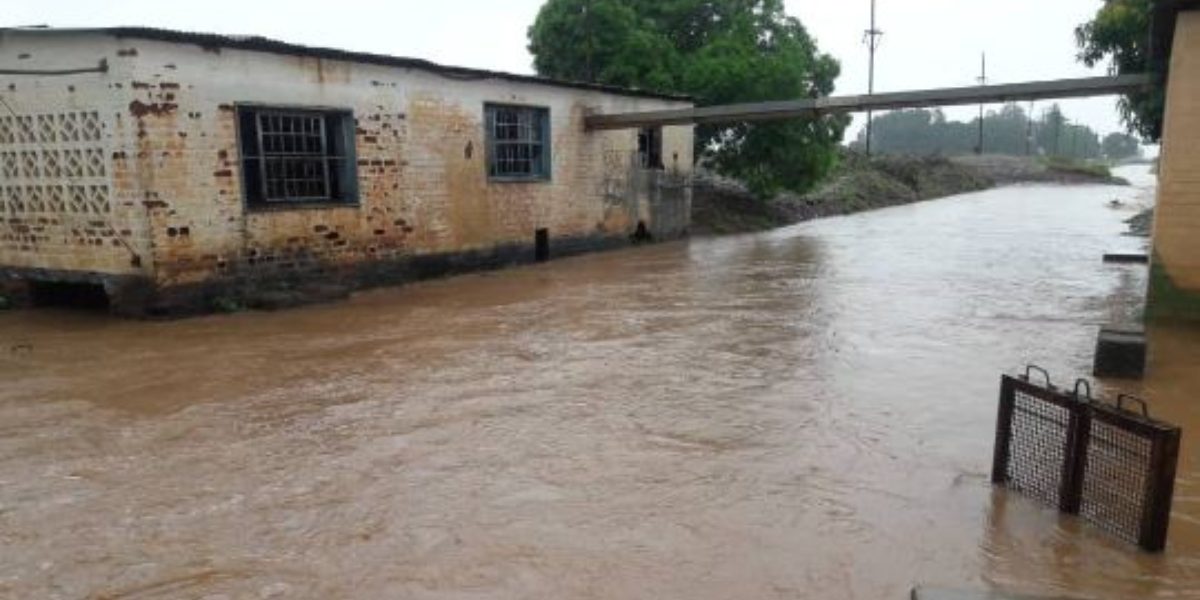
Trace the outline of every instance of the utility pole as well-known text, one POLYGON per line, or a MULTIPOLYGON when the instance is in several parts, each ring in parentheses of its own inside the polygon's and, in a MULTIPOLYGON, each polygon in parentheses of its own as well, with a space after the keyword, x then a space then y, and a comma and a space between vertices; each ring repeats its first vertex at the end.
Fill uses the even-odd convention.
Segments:
POLYGON ((1027 121, 1026 144, 1026 150, 1025 154, 1028 156, 1032 156, 1032 147, 1034 139, 1034 117, 1035 101, 1030 100, 1029 109, 1026 116, 1027 121))
POLYGON ((1056 119, 1055 142, 1055 157, 1061 157, 1061 138, 1062 128, 1064 124, 1068 124, 1070 122, 1064 116, 1060 116, 1060 118, 1056 119))
MULTIPOLYGON (((977 154, 982 155, 983 151, 984 137, 984 105, 982 102, 979 107, 979 116, 978 139, 976 150, 977 154)), ((981 53, 981 74, 977 80, 980 86, 986 85, 987 81, 986 53, 981 53)))
MULTIPOLYGON (((864 33, 864 41, 869 49, 869 70, 868 95, 873 95, 874 91, 875 69, 875 57, 883 32, 877 28, 876 17, 876 0, 871 0, 870 28, 864 33)), ((866 128, 866 143, 865 147, 867 156, 871 154, 873 120, 873 111, 867 111, 868 122, 866 128)))

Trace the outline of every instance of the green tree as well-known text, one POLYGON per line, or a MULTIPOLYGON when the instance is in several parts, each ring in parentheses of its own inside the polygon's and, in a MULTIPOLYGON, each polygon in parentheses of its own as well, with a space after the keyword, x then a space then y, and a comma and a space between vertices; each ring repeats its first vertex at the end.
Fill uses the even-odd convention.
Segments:
POLYGON ((1063 128, 1060 155, 1068 158, 1080 160, 1099 158, 1102 151, 1099 136, 1087 126, 1076 124, 1070 124, 1063 128))
POLYGON ((529 48, 534 56, 534 67, 540 73, 547 76, 620 86, 669 91, 676 91, 679 57, 669 40, 648 27, 646 19, 627 3, 608 0, 581 0, 574 2, 549 2, 540 10, 536 23, 529 31, 529 48))
MULTIPOLYGON (((785 13, 782 0, 547 0, 529 31, 529 46, 537 73, 552 77, 688 94, 701 106, 732 103, 817 97, 831 94, 841 66, 831 57, 822 53, 799 21, 785 13)), ((697 126, 696 155, 724 175, 739 178, 762 197, 784 188, 803 192, 832 169, 848 118, 844 116, 826 116, 777 122, 697 126)))
POLYGON ((1043 153, 1052 156, 1065 156, 1070 140, 1065 136, 1069 135, 1069 122, 1058 104, 1053 104, 1049 109, 1045 111, 1037 129, 1036 137, 1039 147, 1043 153))
MULTIPOLYGON (((1006 104, 997 111, 989 112, 984 120, 985 144, 985 152, 992 154, 1001 154, 1017 156, 1025 155, 1033 151, 1028 141, 1029 125, 1029 117, 1024 109, 1016 104, 1006 104)), ((976 128, 978 123, 976 119, 976 128)))
MULTIPOLYGON (((1110 71, 1119 74, 1145 73, 1151 69, 1150 58, 1151 26, 1155 0, 1106 0, 1092 21, 1078 26, 1075 32, 1079 49, 1078 59, 1090 67, 1108 61, 1110 71)), ((1147 90, 1125 95, 1118 103, 1123 119, 1130 131, 1136 133, 1149 142, 1158 142, 1162 134, 1162 122, 1165 103, 1165 92, 1160 84, 1147 90)))
POLYGON ((1113 161, 1119 161, 1131 158, 1140 158, 1142 154, 1140 145, 1135 137, 1124 133, 1115 132, 1106 136, 1102 143, 1103 153, 1106 158, 1113 161))

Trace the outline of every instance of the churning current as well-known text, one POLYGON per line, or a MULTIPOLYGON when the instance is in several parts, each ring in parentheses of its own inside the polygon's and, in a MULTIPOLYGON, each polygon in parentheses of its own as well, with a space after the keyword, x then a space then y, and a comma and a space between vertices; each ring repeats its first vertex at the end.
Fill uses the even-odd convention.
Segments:
POLYGON ((274 313, 246 313, 169 322, 127 322, 93 314, 44 310, 0 313, 0 598, 411 598, 701 598, 900 599, 916 584, 1104 598, 1200 597, 1200 463, 1191 433, 1200 423, 1200 330, 1153 328, 1151 377, 1130 389, 1149 398, 1155 414, 1185 427, 1168 551, 1153 557, 1029 500, 992 489, 988 481, 1000 374, 1037 362, 1063 381, 1088 372, 1098 326, 1137 317, 1145 267, 1102 265, 1101 253, 1145 248, 1121 232, 1154 182, 1141 168, 1127 172, 1140 186, 1013 186, 755 234, 662 244, 360 294, 347 302, 274 313))

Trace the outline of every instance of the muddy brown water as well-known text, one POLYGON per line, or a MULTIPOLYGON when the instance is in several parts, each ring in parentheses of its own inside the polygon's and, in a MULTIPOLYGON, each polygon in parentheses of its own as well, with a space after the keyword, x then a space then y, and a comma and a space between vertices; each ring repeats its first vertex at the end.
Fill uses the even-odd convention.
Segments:
POLYGON ((1133 389, 1149 397, 1156 414, 1186 427, 1168 552, 1152 557, 1025 499, 993 490, 988 483, 999 374, 1036 361, 1064 380, 1088 370, 1098 325, 1136 312, 1145 267, 1102 265, 1102 252, 1140 248, 1143 242, 1119 236, 1132 209, 1105 207, 1111 198, 1134 199, 1148 190, 1089 186, 1009 188, 796 226, 770 233, 664 244, 357 295, 349 302, 274 313, 249 313, 172 322, 132 322, 61 310, 0 313, 0 598, 31 598, 903 598, 915 583, 1103 598, 1200 598, 1200 462, 1191 432, 1200 422, 1200 330, 1154 328, 1153 376, 1133 389))

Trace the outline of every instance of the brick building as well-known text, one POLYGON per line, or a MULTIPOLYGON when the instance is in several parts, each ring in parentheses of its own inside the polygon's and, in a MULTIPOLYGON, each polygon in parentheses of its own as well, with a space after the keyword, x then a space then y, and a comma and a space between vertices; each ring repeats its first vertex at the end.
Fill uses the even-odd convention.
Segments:
POLYGON ((621 112, 691 107, 684 98, 525 76, 442 66, 418 60, 304 47, 266 40, 133 28, 76 30, 0 29, 0 278, 38 292, 102 291, 115 310, 131 314, 205 310, 217 303, 250 301, 264 290, 344 288, 403 281, 454 270, 487 267, 630 243, 631 238, 670 238, 685 234, 689 223, 693 133, 690 126, 599 132, 586 131, 583 118, 590 112, 621 112))
POLYGON ((1159 0, 1157 8, 1151 54, 1158 63, 1156 70, 1168 75, 1161 151, 1159 161, 1158 192, 1153 239, 1153 251, 1147 312, 1153 318, 1200 320, 1200 2, 1193 0, 1159 0))

